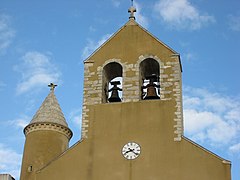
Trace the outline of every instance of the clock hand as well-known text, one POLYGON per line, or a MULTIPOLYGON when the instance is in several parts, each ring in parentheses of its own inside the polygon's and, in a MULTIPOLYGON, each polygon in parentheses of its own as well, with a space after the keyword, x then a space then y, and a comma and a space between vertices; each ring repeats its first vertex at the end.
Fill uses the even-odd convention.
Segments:
POLYGON ((124 155, 130 152, 131 151, 126 151, 124 154, 124 155))
POLYGON ((131 153, 132 151, 135 155, 139 155, 139 153, 135 152, 135 149, 132 149, 128 148, 131 153))
POLYGON ((134 152, 134 149, 128 148, 128 152, 127 150, 124 154, 126 154, 130 152, 134 152))
POLYGON ((130 150, 127 151, 123 154, 126 154, 132 151, 130 150))
POLYGON ((132 151, 135 155, 139 155, 139 153, 137 153, 133 151, 132 151))

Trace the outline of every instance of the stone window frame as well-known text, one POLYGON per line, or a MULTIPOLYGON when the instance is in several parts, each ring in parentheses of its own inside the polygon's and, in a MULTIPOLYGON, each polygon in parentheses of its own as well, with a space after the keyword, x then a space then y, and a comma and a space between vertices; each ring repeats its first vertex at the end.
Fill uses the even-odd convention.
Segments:
POLYGON ((141 87, 142 85, 141 81, 142 82, 140 69, 140 65, 144 60, 148 59, 152 59, 156 61, 157 63, 158 61, 159 67, 159 77, 160 93, 160 100, 161 98, 161 88, 162 80, 161 76, 162 76, 164 70, 163 63, 158 56, 149 54, 144 54, 146 55, 140 55, 139 57, 136 66, 137 64, 136 70, 137 68, 137 75, 139 79, 138 91, 139 93, 139 101, 140 101, 144 100, 142 98, 142 91, 141 87))
MULTIPOLYGON (((101 103, 108 103, 107 100, 107 96, 105 88, 105 83, 106 83, 104 79, 104 69, 108 64, 112 63, 116 63, 120 65, 121 67, 122 87, 123 85, 123 78, 125 74, 124 68, 125 69, 123 64, 120 59, 110 59, 106 61, 105 61, 103 65, 102 65, 100 69, 101 73, 101 80, 100 80, 102 84, 102 94, 101 103)), ((109 83, 111 81, 110 79, 109 83)))

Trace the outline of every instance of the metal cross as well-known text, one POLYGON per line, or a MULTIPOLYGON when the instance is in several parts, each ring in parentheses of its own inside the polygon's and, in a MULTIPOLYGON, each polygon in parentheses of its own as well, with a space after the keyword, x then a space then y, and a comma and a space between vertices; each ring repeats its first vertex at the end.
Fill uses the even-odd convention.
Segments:
POLYGON ((128 11, 130 14, 129 20, 130 19, 135 19, 134 13, 136 12, 136 8, 134 7, 133 6, 133 0, 132 1, 132 5, 128 10, 128 11))
POLYGON ((57 85, 53 83, 51 83, 47 86, 50 87, 50 90, 53 91, 57 85))

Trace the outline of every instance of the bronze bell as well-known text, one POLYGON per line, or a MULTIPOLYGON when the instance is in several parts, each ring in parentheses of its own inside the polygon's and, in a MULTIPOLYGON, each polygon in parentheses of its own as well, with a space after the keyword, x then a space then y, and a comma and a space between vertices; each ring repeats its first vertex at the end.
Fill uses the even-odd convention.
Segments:
POLYGON ((145 100, 154 99, 159 99, 161 98, 157 95, 156 88, 160 88, 160 86, 155 84, 154 82, 158 82, 158 78, 157 75, 153 74, 149 76, 146 76, 146 79, 149 80, 149 84, 145 85, 147 86, 142 86, 142 89, 146 89, 147 87, 147 94, 144 99, 144 100, 147 99, 145 100))
POLYGON ((123 90, 116 85, 120 85, 121 84, 120 81, 114 81, 109 83, 114 86, 112 88, 108 90, 108 92, 112 92, 111 97, 107 100, 110 102, 121 102, 121 97, 120 99, 118 91, 122 91, 123 90))

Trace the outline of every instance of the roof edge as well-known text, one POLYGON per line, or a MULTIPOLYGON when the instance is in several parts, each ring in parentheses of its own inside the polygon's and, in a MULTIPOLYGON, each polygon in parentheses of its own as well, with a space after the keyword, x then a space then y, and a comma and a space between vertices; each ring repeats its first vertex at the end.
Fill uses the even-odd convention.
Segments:
POLYGON ((53 159, 51 160, 46 164, 42 167, 36 171, 36 174, 41 173, 41 171, 48 167, 50 165, 54 162, 56 161, 63 156, 69 151, 76 147, 77 145, 82 143, 83 141, 84 143, 84 139, 82 138, 74 144, 59 155, 53 159))
POLYGON ((231 161, 225 159, 216 154, 200 145, 188 138, 184 136, 182 136, 183 139, 190 143, 206 152, 211 155, 222 161, 222 163, 231 165, 231 161))
MULTIPOLYGON (((93 61, 90 61, 91 57, 95 54, 112 39, 122 30, 127 26, 136 25, 134 26, 139 26, 141 29, 152 37, 165 47, 171 51, 172 51, 173 54, 178 54, 179 56, 179 60, 180 58, 180 57, 179 53, 178 53, 169 46, 164 43, 154 35, 151 33, 149 31, 139 24, 133 19, 130 19, 120 28, 108 39, 101 45, 88 56, 83 62, 86 63, 91 63, 89 62, 93 63, 93 61)), ((181 65, 181 70, 182 70, 182 66, 181 65)), ((180 63, 181 64, 181 60, 180 63)))
POLYGON ((145 28, 139 24, 137 23, 136 25, 138 26, 147 33, 155 39, 161 44, 171 51, 172 51, 173 54, 178 54, 179 56, 179 53, 174 50, 169 46, 167 45, 162 41, 150 32, 145 28))
POLYGON ((130 19, 129 21, 121 27, 108 39, 101 45, 88 56, 83 62, 86 63, 93 63, 93 61, 90 61, 91 57, 95 54, 106 44, 117 35, 120 31, 126 27, 128 22, 131 21, 130 19))

